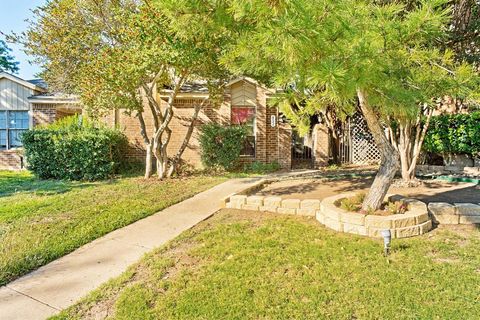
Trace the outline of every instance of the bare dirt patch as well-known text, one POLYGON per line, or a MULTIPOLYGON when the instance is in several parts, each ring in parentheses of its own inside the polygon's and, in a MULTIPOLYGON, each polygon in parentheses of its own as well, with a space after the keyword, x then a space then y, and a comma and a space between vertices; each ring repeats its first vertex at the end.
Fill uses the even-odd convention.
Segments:
MULTIPOLYGON (((347 176, 335 178, 313 178, 293 180, 288 180, 271 183, 256 193, 256 195, 271 196, 280 196, 286 199, 321 199, 342 193, 353 192, 368 192, 370 186, 373 180, 373 176, 347 176)), ((432 180, 425 180, 415 187, 392 186, 388 192, 418 199, 427 203, 432 202, 441 202, 480 203, 480 186, 469 183, 455 183, 432 180)))
MULTIPOLYGON (((162 250, 159 250, 149 256, 146 264, 139 263, 132 267, 131 275, 116 285, 110 286, 108 283, 102 293, 102 297, 86 310, 79 310, 82 315, 82 319, 91 320, 107 319, 115 314, 115 304, 119 297, 125 289, 140 283, 144 286, 156 289, 153 285, 160 275, 162 280, 173 278, 182 270, 188 269, 192 270, 201 266, 199 260, 191 256, 189 252, 198 244, 190 238, 187 238, 182 241, 174 242, 162 250), (158 274, 156 268, 149 265, 148 261, 153 261, 156 259, 160 259, 171 262, 167 267, 158 274)), ((159 290, 164 290, 160 286, 159 290)))

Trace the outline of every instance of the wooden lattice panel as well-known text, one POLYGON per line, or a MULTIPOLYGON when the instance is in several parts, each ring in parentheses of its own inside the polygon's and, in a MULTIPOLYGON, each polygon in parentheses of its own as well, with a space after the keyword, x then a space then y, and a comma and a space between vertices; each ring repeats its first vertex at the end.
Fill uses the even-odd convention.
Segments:
POLYGON ((351 136, 352 158, 352 163, 357 164, 363 164, 378 163, 380 160, 380 153, 378 149, 375 144, 373 137, 369 130, 366 122, 361 113, 356 113, 351 119, 351 136))

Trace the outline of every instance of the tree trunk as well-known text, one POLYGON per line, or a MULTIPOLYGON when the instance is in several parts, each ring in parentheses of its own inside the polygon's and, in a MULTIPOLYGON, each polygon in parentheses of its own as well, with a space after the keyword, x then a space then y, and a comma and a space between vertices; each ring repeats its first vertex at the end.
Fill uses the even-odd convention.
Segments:
POLYGON ((336 130, 337 122, 337 118, 332 109, 332 108, 328 107, 327 108, 323 115, 323 121, 324 119, 326 125, 329 130, 329 134, 332 138, 331 149, 333 159, 333 163, 337 164, 341 164, 341 162, 339 158, 339 150, 340 140, 336 130))
POLYGON ((173 159, 172 160, 167 176, 168 177, 170 178, 175 172, 176 174, 178 164, 190 140, 194 130, 196 121, 198 117, 200 111, 204 105, 208 98, 206 98, 201 102, 203 103, 195 105, 194 112, 188 129, 181 146, 180 147, 177 153, 173 159))
POLYGON ((144 178, 147 179, 151 177, 153 173, 152 170, 152 162, 153 158, 152 153, 153 149, 153 145, 148 137, 145 123, 142 112, 140 110, 137 114, 137 118, 139 119, 141 130, 141 134, 143 138, 146 151, 145 162, 145 171, 144 178))
POLYGON ((416 166, 421 152, 422 147, 434 109, 422 109, 419 112, 415 123, 411 120, 407 120, 399 125, 398 130, 399 140, 398 144, 394 141, 396 148, 399 152, 400 156, 401 171, 402 179, 407 182, 411 181, 415 179, 416 166), (422 116, 426 114, 427 117, 425 122, 422 126, 422 116))
POLYGON ((411 146, 412 141, 411 140, 412 130, 412 126, 408 123, 409 121, 407 119, 406 123, 400 123, 398 128, 399 132, 399 142, 397 147, 400 157, 401 176, 404 181, 410 181, 415 177, 411 177, 410 171, 409 171, 412 159, 411 146))
MULTIPOLYGON (((171 130, 169 127, 171 121, 173 117, 173 104, 180 89, 186 79, 187 74, 183 73, 175 84, 173 90, 170 94, 163 113, 162 111, 160 103, 156 98, 157 91, 156 88, 156 81, 152 81, 151 85, 144 85, 146 95, 153 113, 157 120, 153 137, 153 149, 154 155, 157 161, 157 175, 160 179, 164 179, 167 175, 168 156, 167 149, 171 136, 171 130)), ((154 80, 160 76, 161 72, 156 75, 154 80)), ((171 79, 175 79, 173 75, 171 79)))
POLYGON ((156 155, 158 160, 157 161, 157 175, 160 179, 164 179, 167 175, 168 155, 167 149, 171 136, 171 131, 168 127, 164 129, 165 138, 161 135, 160 141, 157 145, 157 153, 156 155))
POLYGON ((145 173, 144 178, 147 179, 151 177, 153 173, 152 160, 153 162, 153 146, 150 142, 149 144, 145 145, 146 149, 145 166, 145 173))
POLYGON ((362 210, 367 211, 380 209, 385 197, 397 171, 399 166, 398 153, 395 149, 389 142, 378 118, 368 103, 367 97, 364 91, 359 89, 357 91, 357 95, 360 103, 360 107, 377 146, 381 154, 381 161, 379 169, 362 206, 362 210))

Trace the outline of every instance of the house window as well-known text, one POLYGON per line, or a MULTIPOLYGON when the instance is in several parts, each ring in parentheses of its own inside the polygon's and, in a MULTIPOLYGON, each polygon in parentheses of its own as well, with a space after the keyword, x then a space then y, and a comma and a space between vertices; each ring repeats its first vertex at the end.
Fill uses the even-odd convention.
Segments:
POLYGON ((29 116, 28 111, 0 111, 0 150, 7 150, 13 148, 22 147, 21 138, 21 134, 29 129, 29 116))
POLYGON ((255 129, 255 107, 232 107, 231 112, 231 123, 234 125, 242 125, 246 126, 248 131, 246 140, 243 143, 243 148, 241 152, 241 156, 255 156, 255 142, 256 138, 255 129))

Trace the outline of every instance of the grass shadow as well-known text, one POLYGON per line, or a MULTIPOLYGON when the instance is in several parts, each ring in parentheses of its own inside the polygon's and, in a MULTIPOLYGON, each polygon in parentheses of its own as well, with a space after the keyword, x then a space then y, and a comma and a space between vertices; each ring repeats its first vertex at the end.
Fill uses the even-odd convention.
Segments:
POLYGON ((66 193, 76 189, 84 189, 100 183, 115 183, 116 179, 112 179, 104 182, 79 182, 63 180, 42 180, 27 172, 0 172, 0 198, 10 196, 14 194, 26 192, 27 193, 33 193, 37 195, 50 195, 66 193))

